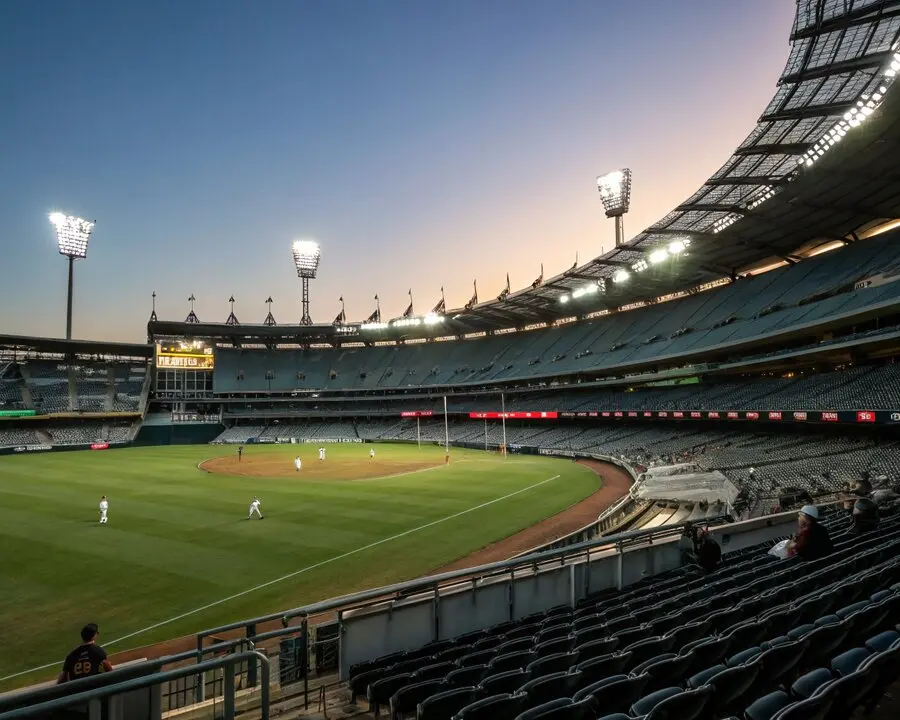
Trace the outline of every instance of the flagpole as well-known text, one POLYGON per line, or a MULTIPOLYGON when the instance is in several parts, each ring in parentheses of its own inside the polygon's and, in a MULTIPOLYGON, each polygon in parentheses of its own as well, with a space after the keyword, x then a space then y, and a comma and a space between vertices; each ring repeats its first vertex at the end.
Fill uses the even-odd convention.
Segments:
POLYGON ((505 456, 507 452, 507 445, 506 426, 505 421, 506 417, 505 404, 505 394, 501 391, 501 409, 502 431, 503 455, 505 456))

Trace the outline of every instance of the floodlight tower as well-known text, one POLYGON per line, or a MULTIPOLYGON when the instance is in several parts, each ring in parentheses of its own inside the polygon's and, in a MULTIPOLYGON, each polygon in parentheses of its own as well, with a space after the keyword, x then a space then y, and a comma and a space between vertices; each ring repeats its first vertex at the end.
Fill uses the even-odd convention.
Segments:
POLYGON ((632 173, 630 169, 625 168, 613 171, 597 178, 598 188, 607 218, 615 218, 616 247, 621 246, 624 242, 623 216, 629 211, 632 180, 632 173))
POLYGON ((95 223, 75 216, 68 216, 60 212, 49 213, 49 219, 56 229, 59 253, 68 258, 68 278, 66 340, 72 340, 72 335, 74 264, 75 259, 86 259, 88 245, 95 223))
POLYGON ((309 312, 309 280, 314 279, 316 276, 321 254, 319 245, 315 241, 307 240, 295 240, 292 246, 292 253, 298 276, 302 281, 302 312, 301 325, 311 325, 312 321, 309 312))

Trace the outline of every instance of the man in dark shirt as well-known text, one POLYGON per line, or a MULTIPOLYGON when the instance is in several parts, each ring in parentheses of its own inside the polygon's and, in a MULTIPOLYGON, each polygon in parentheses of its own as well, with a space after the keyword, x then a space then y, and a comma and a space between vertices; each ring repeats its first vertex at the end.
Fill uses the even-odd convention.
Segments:
POLYGON ((96 624, 90 623, 81 630, 82 644, 70 653, 65 659, 63 669, 56 682, 61 683, 95 675, 104 672, 112 671, 113 667, 107 658, 106 652, 95 643, 100 632, 96 624))
POLYGON ((722 552, 720 547, 717 542, 710 537, 707 530, 701 529, 697 535, 697 547, 696 551, 697 563, 708 573, 713 572, 718 566, 721 561, 722 552))

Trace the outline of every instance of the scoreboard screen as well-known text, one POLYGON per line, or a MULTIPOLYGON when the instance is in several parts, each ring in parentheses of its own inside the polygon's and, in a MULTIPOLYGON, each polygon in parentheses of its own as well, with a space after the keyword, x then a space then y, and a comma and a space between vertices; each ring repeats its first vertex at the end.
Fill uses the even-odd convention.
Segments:
POLYGON ((214 353, 213 348, 206 347, 196 343, 190 344, 182 344, 174 343, 170 344, 156 343, 156 364, 158 369, 175 369, 208 370, 214 369, 214 353))

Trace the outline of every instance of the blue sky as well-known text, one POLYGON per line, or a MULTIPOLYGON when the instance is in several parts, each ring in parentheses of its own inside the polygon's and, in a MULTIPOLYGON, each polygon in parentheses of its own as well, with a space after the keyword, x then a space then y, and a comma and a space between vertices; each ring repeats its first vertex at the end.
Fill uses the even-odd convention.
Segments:
POLYGON ((786 57, 794 3, 786 0, 740 3, 717 0, 560 0, 457 0, 431 3, 408 0, 165 0, 149 3, 8 0, 0 8, 0 333, 59 336, 64 333, 66 268, 45 215, 56 209, 98 220, 87 260, 76 265, 75 337, 141 342, 154 289, 160 317, 183 320, 193 292, 201 320, 224 321, 232 293, 241 322, 262 322, 270 294, 279 323, 299 322, 299 285, 289 257, 292 239, 312 237, 322 244, 323 259, 312 289, 312 319, 327 322, 337 314, 342 294, 351 320, 368 316, 378 292, 386 316, 403 312, 411 286, 418 312, 430 308, 445 287, 448 305, 464 304, 476 277, 482 297, 498 294, 510 273, 513 289, 530 284, 543 264, 548 277, 611 246, 613 229, 601 211, 595 175, 625 165, 634 170, 634 194, 625 234, 634 235, 692 193, 747 134, 771 96, 786 57))

